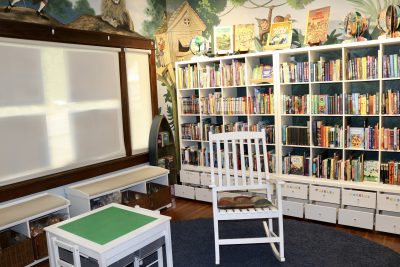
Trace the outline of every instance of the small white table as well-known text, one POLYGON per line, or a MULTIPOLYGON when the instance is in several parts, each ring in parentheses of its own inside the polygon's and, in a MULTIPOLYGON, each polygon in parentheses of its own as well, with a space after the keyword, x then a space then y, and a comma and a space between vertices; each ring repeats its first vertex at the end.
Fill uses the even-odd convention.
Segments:
MULTIPOLYGON (((110 204, 101 208, 80 215, 45 228, 49 252, 50 266, 61 266, 60 263, 65 264, 62 266, 80 266, 81 262, 81 257, 88 258, 97 261, 98 266, 102 267, 111 265, 123 259, 126 259, 146 247, 153 247, 161 241, 165 244, 167 267, 173 267, 171 236, 170 231, 170 217, 161 215, 157 212, 139 208, 133 208, 117 204, 110 204), (62 248, 73 253, 73 265, 68 265, 60 257, 58 248, 62 248)), ((162 244, 156 247, 159 266, 163 266, 163 261, 162 244)), ((139 259, 135 257, 135 265, 139 265, 139 259)))

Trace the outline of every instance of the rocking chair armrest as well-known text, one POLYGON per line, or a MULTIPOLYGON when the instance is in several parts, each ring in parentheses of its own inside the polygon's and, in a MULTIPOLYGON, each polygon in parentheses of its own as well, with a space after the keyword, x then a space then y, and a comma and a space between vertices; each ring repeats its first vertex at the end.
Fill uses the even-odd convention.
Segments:
POLYGON ((276 185, 283 185, 287 182, 277 179, 269 179, 269 182, 276 185))

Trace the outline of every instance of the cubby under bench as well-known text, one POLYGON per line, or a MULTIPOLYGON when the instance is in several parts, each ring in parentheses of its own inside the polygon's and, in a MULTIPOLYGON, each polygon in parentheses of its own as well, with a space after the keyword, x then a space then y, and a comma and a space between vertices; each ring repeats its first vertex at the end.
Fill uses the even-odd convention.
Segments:
POLYGON ((92 210, 110 203, 121 203, 129 206, 133 206, 137 205, 143 208, 154 209, 159 209, 171 207, 171 192, 168 181, 169 170, 163 168, 154 166, 145 166, 127 172, 116 174, 86 182, 66 188, 66 193, 67 197, 71 202, 71 215, 75 216, 92 210))
POLYGON ((69 207, 70 203, 66 198, 48 193, 44 193, 39 195, 10 203, 0 207, 0 266, 5 267, 13 267, 32 266, 48 258, 48 251, 47 247, 46 236, 43 229, 49 225, 69 218, 69 207))

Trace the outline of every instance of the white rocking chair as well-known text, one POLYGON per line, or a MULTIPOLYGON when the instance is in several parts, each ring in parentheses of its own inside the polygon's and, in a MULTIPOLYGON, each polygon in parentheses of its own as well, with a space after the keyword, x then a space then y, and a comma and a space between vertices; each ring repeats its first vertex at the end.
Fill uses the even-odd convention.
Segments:
POLYGON ((220 264, 220 245, 227 245, 265 243, 270 243, 273 252, 278 260, 282 262, 285 261, 284 254, 283 222, 282 213, 282 204, 281 187, 284 182, 270 179, 266 146, 266 139, 265 130, 261 132, 235 132, 216 134, 209 133, 211 175, 211 179, 213 214, 215 241, 215 254, 216 264, 220 264), (255 208, 218 208, 218 194, 227 191, 244 191, 261 190, 265 193, 268 200, 273 203, 271 198, 273 187, 275 184, 276 192, 276 205, 272 205, 255 208), (268 224, 264 220, 263 223, 267 237, 247 238, 219 239, 219 221, 230 220, 243 220, 246 219, 268 219, 268 224), (278 219, 279 232, 278 235, 274 233, 272 219, 278 219), (216 167, 214 167, 214 160, 213 145, 215 145, 217 157, 216 167), (223 145, 223 152, 221 149, 221 142, 223 145), (279 250, 275 244, 279 243, 279 250), (214 172, 217 167, 217 173, 214 172), (263 164, 264 170, 261 169, 263 164))

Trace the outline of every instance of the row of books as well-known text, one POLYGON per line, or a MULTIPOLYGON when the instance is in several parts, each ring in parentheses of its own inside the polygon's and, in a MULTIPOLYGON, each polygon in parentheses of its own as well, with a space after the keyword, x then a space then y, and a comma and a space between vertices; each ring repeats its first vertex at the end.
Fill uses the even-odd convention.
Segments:
POLYGON ((289 154, 283 157, 282 166, 282 170, 283 174, 301 175, 308 176, 310 175, 310 158, 306 154, 302 155, 293 155, 289 154))
POLYGON ((310 95, 306 94, 308 95, 297 96, 291 95, 282 95, 281 104, 282 102, 282 110, 283 114, 308 114, 310 109, 310 98, 311 100, 310 95))
POLYGON ((343 147, 342 141, 343 139, 343 130, 342 126, 337 125, 333 126, 330 126, 324 125, 324 122, 319 120, 314 120, 312 123, 312 129, 313 135, 312 133, 314 147, 315 146, 324 147, 329 147, 334 148, 343 147))
POLYGON ((178 68, 177 72, 178 86, 179 89, 192 88, 197 88, 198 86, 198 79, 197 66, 196 64, 192 65, 189 64, 183 68, 178 68))
POLYGON ((381 164, 380 169, 380 178, 381 182, 386 183, 384 184, 400 185, 400 162, 396 161, 388 161, 390 162, 381 164))
POLYGON ((222 96, 220 92, 216 92, 212 94, 210 94, 206 97, 202 97, 200 101, 202 114, 222 114, 223 110, 222 103, 222 96))
POLYGON ((331 95, 323 94, 321 95, 312 95, 311 98, 311 104, 312 102, 311 108, 312 114, 342 114, 343 110, 342 106, 343 102, 342 96, 341 94, 337 94, 331 95))
POLYGON ((310 72, 311 76, 310 78, 312 82, 319 81, 338 81, 342 80, 342 63, 341 59, 335 59, 327 61, 326 60, 325 58, 321 57, 320 56, 320 60, 316 62, 312 62, 310 66, 310 72))
POLYGON ((180 98, 181 110, 182 114, 199 114, 199 98, 193 95, 189 97, 182 97, 180 98))
POLYGON ((312 176, 318 178, 323 178, 335 180, 341 180, 359 182, 367 181, 372 182, 379 182, 379 175, 378 171, 379 167, 379 162, 375 160, 364 160, 364 155, 362 154, 358 157, 345 160, 340 159, 338 154, 334 153, 333 157, 324 157, 323 155, 319 155, 313 159, 312 164, 312 176))
POLYGON ((222 67, 222 86, 244 86, 245 84, 245 74, 244 76, 245 70, 245 63, 237 60, 232 60, 232 64, 223 64, 222 67))
POLYGON ((345 105, 345 113, 347 114, 360 115, 375 115, 379 114, 379 93, 373 94, 367 94, 354 93, 350 94, 346 94, 344 95, 345 105))
MULTIPOLYGON (((210 155, 209 146, 199 149, 196 147, 191 147, 191 151, 190 149, 189 152, 183 151, 189 158, 190 159, 198 159, 198 161, 195 161, 191 164, 190 161, 182 161, 186 164, 195 165, 197 166, 210 167, 210 155), (192 152, 192 158, 190 157, 192 152)), ((276 161, 275 150, 267 151, 268 167, 270 173, 276 173, 276 161)), ((233 156, 236 156, 236 161, 238 170, 242 169, 240 156, 241 158, 240 152, 235 155, 229 152, 229 168, 233 170, 233 156)), ((245 154, 244 161, 244 166, 245 170, 249 171, 249 156, 245 154)), ((224 151, 225 150, 221 149, 221 163, 224 169, 225 167, 225 156, 224 151)), ((253 160, 253 171, 257 171, 256 154, 254 153, 252 154, 253 160)), ((217 167, 217 160, 216 146, 213 150, 215 155, 213 155, 214 161, 214 167, 217 167)), ((260 163, 261 167, 260 171, 263 172, 265 171, 263 156, 261 156, 260 163)), ((239 145, 237 145, 237 151, 239 151, 239 145)))
POLYGON ((394 91, 390 89, 386 90, 388 91, 382 94, 382 114, 392 115, 399 114, 400 114, 400 93, 398 90, 394 91))
POLYGON ((247 108, 246 97, 242 96, 244 97, 227 97, 223 98, 223 113, 229 115, 242 114, 246 114, 247 112, 247 108))
POLYGON ((375 126, 357 127, 353 127, 347 126, 346 131, 346 147, 356 149, 378 149, 379 147, 379 126, 377 123, 375 126))
POLYGON ((199 86, 200 88, 219 87, 221 86, 221 75, 220 68, 219 64, 215 64, 213 65, 207 65, 203 68, 199 68, 198 72, 199 80, 199 86))
POLYGON ((213 134, 218 133, 222 133, 223 128, 222 124, 214 124, 210 122, 207 122, 203 123, 203 141, 208 141, 209 139, 209 132, 212 132, 213 134))
POLYGON ((248 98, 249 112, 251 114, 274 114, 274 92, 273 94, 272 89, 271 87, 267 89, 261 88, 256 88, 254 94, 254 96, 249 96, 248 98))
POLYGON ((182 164, 184 164, 196 166, 203 166, 203 164, 200 164, 200 151, 198 147, 196 146, 188 146, 181 148, 181 160, 182 164))
POLYGON ((309 82, 309 63, 307 62, 285 62, 281 64, 280 65, 280 82, 283 83, 294 83, 305 82, 309 82))
POLYGON ((360 57, 349 59, 347 63, 347 79, 350 80, 356 80, 377 79, 378 77, 378 72, 377 57, 375 56, 367 56, 363 57, 360 57))
POLYGON ((181 124, 181 138, 185 140, 201 140, 201 135, 200 137, 201 132, 200 127, 200 123, 185 123, 181 124))
POLYGON ((400 58, 398 54, 391 54, 389 55, 383 55, 382 58, 382 77, 385 78, 391 78, 400 77, 400 67, 399 69, 400 58))
POLYGON ((293 126, 283 125, 282 128, 282 144, 285 145, 300 145, 307 146, 310 144, 309 141, 309 127, 307 126, 293 126))
POLYGON ((393 129, 385 128, 381 128, 381 149, 388 150, 392 150, 400 151, 400 128, 396 127, 393 129))
POLYGON ((172 170, 176 169, 176 165, 174 160, 174 156, 172 155, 169 155, 162 157, 158 159, 157 165, 160 167, 167 169, 172 170))

